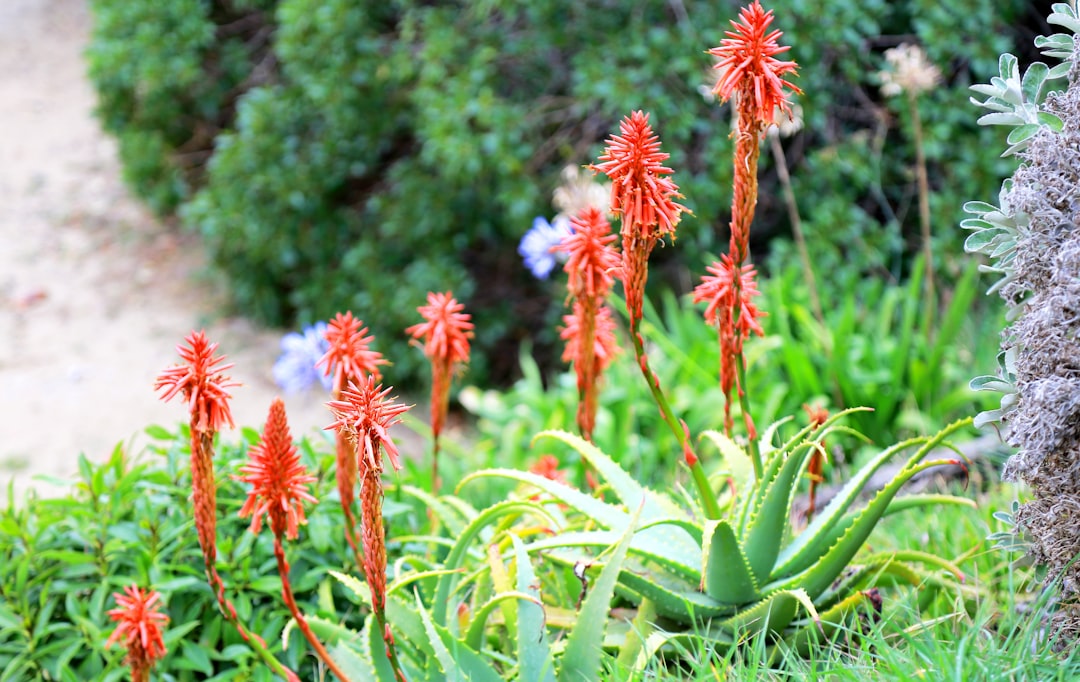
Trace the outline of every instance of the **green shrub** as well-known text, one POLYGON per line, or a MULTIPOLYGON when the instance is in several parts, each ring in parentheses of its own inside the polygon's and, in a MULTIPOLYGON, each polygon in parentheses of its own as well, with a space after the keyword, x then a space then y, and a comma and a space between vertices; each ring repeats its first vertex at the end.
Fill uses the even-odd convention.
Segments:
MULTIPOLYGON (((310 322, 347 308, 369 323, 388 354, 397 358, 396 377, 414 376, 420 357, 404 352, 404 329, 427 290, 451 288, 476 316, 480 362, 472 368, 474 378, 513 376, 519 341, 531 338, 543 368, 552 364, 557 293, 530 278, 514 249, 535 215, 550 215, 549 198, 563 166, 593 161, 602 141, 631 108, 650 110, 694 215, 684 218, 679 239, 692 248, 659 251, 655 284, 684 288, 703 267, 700 251, 718 251, 727 237, 729 166, 728 112, 698 94, 716 78, 704 50, 720 41, 735 3, 618 3, 467 1, 440 4, 289 0, 248 3, 203 0, 115 3, 93 2, 96 25, 89 56, 104 126, 119 137, 128 181, 160 211, 181 207, 185 222, 202 233, 215 263, 227 274, 238 310, 274 324, 310 322)), ((893 114, 877 91, 881 53, 900 34, 919 41, 945 74, 946 83, 921 101, 935 225, 954 224, 961 196, 987 194, 1008 162, 997 159, 988 134, 960 114, 968 83, 991 76, 996 53, 1009 47, 1024 3, 971 0, 945 10, 928 1, 841 3, 818 0, 780 0, 770 3, 799 63, 806 129, 786 146, 815 264, 846 288, 868 273, 904 276, 918 244, 910 138, 902 106, 893 114), (964 58, 956 57, 956 44, 971 46, 964 58), (821 31, 818 18, 829 15, 830 31, 821 31)), ((755 249, 788 227, 766 152, 755 249)))
MULTIPOLYGON (((147 432, 158 439, 143 462, 135 462, 118 446, 109 461, 98 465, 80 456, 79 475, 69 496, 55 499, 30 498, 17 508, 11 494, 8 508, 0 514, 0 680, 126 680, 123 647, 104 648, 113 626, 105 612, 115 606, 112 594, 133 583, 161 591, 170 621, 164 640, 169 651, 161 666, 179 682, 200 679, 271 681, 272 676, 218 610, 217 602, 206 581, 190 508, 189 437, 185 428, 174 433, 152 426, 147 432)), ((294 632, 283 655, 278 634, 291 618, 282 604, 270 537, 247 532, 249 521, 237 517, 247 487, 230 478, 247 459, 245 450, 259 435, 247 429, 242 444, 220 444, 217 458, 219 565, 242 623, 267 641, 291 667, 302 666, 307 644, 294 632)), ((340 506, 331 500, 336 489, 332 472, 333 455, 315 451, 305 440, 299 445, 304 464, 322 473, 312 492, 325 503, 312 508, 302 538, 291 542, 292 583, 304 610, 310 614, 323 613, 332 588, 327 570, 349 566, 348 548, 338 535, 342 522, 340 506)), ((356 612, 342 611, 343 622, 361 622, 356 612)))

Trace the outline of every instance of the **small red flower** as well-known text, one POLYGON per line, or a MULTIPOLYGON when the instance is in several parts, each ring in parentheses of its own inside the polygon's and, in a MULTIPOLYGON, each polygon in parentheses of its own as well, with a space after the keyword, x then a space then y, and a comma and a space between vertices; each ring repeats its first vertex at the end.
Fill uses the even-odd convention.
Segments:
POLYGON ((407 328, 406 332, 414 338, 423 340, 425 356, 430 360, 432 372, 431 407, 431 423, 434 443, 433 462, 433 487, 438 488, 438 468, 439 438, 448 413, 452 374, 459 365, 468 362, 470 353, 469 340, 473 335, 469 314, 462 312, 465 306, 453 299, 452 292, 442 293, 428 292, 426 304, 417 309, 425 321, 407 328))
POLYGON ((742 339, 748 338, 751 332, 763 336, 763 330, 759 321, 765 314, 757 308, 753 302, 754 298, 760 295, 756 282, 756 271, 753 265, 749 264, 741 266, 737 285, 738 302, 736 298, 735 266, 729 254, 723 254, 720 260, 705 268, 711 275, 702 276, 702 282, 694 290, 693 303, 708 301, 704 316, 709 325, 724 325, 724 319, 720 316, 730 316, 737 307, 739 312, 737 326, 742 339))
POLYGON ((628 230, 638 230, 641 236, 652 239, 674 232, 681 213, 687 209, 673 200, 682 196, 673 180, 665 176, 673 174, 673 170, 663 165, 669 154, 661 152, 659 138, 652 130, 648 120, 650 115, 638 110, 622 120, 619 135, 613 135, 607 141, 605 153, 598 159, 603 162, 589 167, 604 173, 612 180, 611 211, 622 216, 624 241, 628 230))
POLYGON ((599 157, 600 163, 590 166, 595 171, 604 172, 612 181, 611 212, 621 214, 622 258, 621 276, 632 328, 642 316, 644 292, 648 274, 648 258, 657 241, 669 233, 674 240, 675 228, 686 208, 673 200, 681 195, 672 179, 667 176, 674 172, 661 164, 670 156, 660 151, 660 141, 648 123, 648 114, 635 110, 630 117, 624 118, 620 125, 620 134, 610 137, 605 153, 599 157))
POLYGON ((307 491, 307 485, 315 481, 316 477, 309 474, 301 463, 290 433, 283 401, 278 397, 271 405, 261 441, 249 451, 250 462, 239 469, 244 475, 238 479, 253 485, 239 513, 241 517, 252 516, 251 531, 257 534, 261 529, 263 514, 268 516, 271 530, 276 537, 284 533, 290 539, 296 539, 298 532, 298 526, 306 523, 303 502, 316 503, 316 499, 307 491))
POLYGON ((351 383, 347 389, 342 391, 340 400, 328 402, 327 406, 337 419, 326 429, 335 429, 345 434, 356 446, 361 473, 370 468, 382 471, 380 449, 385 450, 394 469, 401 469, 397 447, 389 436, 388 429, 401 421, 398 417, 412 406, 394 403, 395 398, 387 398, 393 387, 383 389, 381 385, 376 385, 374 376, 368 375, 366 380, 359 384, 351 383))
POLYGON ((597 377, 610 363, 619 350, 615 334, 616 327, 610 307, 601 306, 594 316, 593 345, 591 349, 582 343, 582 321, 584 317, 581 302, 575 302, 574 313, 563 317, 564 327, 560 332, 560 338, 567 342, 561 359, 565 362, 572 362, 579 367, 586 364, 582 353, 592 350, 597 377))
POLYGON ((611 231, 611 227, 604 214, 597 208, 587 207, 577 216, 570 218, 574 231, 552 250, 568 252, 569 256, 563 270, 568 274, 568 291, 570 296, 578 298, 588 297, 602 300, 606 298, 613 285, 615 276, 619 274, 621 256, 611 244, 618 238, 611 231))
MULTIPOLYGON (((694 303, 708 301, 705 313, 706 322, 717 327, 720 347, 720 383, 725 396, 725 428, 729 433, 732 427, 731 409, 732 391, 737 386, 741 397, 743 388, 738 384, 737 366, 742 360, 743 341, 753 332, 762 337, 763 331, 759 319, 765 315, 753 302, 753 298, 760 295, 755 280, 756 270, 750 264, 737 268, 729 254, 723 254, 719 260, 706 268, 712 275, 704 276, 702 282, 694 291, 694 303)), ((743 417, 752 440, 757 434, 750 416, 744 411, 743 417)))
POLYGON ((225 389, 240 385, 221 373, 231 368, 234 364, 218 365, 225 360, 225 356, 213 357, 219 344, 210 343, 203 331, 191 333, 185 340, 189 347, 177 346, 177 350, 185 364, 168 368, 160 373, 155 383, 154 390, 165 389, 160 397, 164 401, 169 401, 180 392, 188 402, 192 417, 192 431, 217 432, 225 425, 234 426, 228 401, 232 398, 225 389))
POLYGON ((119 624, 106 642, 107 647, 122 639, 127 649, 127 661, 132 671, 132 679, 136 682, 149 680, 149 672, 156 660, 162 658, 167 651, 163 639, 162 627, 170 620, 166 615, 158 611, 161 594, 152 590, 144 590, 134 585, 123 588, 125 592, 113 594, 118 607, 107 612, 110 618, 119 624))
POLYGON ((438 293, 429 292, 427 296, 428 305, 418 307, 418 311, 426 322, 407 327, 406 332, 416 339, 423 339, 425 356, 450 365, 468 362, 470 353, 469 339, 473 336, 473 325, 470 321, 470 315, 462 312, 465 306, 453 299, 452 292, 438 293))
POLYGON ((719 46, 707 51, 722 60, 713 67, 721 71, 721 75, 713 90, 722 100, 727 100, 736 92, 752 101, 756 120, 772 124, 776 107, 790 114, 790 109, 785 88, 800 94, 800 89, 782 77, 789 73, 794 74, 798 68, 795 62, 778 60, 774 56, 788 50, 789 46, 780 46, 777 41, 783 32, 777 30, 766 32, 774 17, 772 10, 765 11, 756 0, 750 6, 742 9, 739 15, 740 23, 731 21, 734 31, 727 31, 719 46))
POLYGON ((553 481, 568 485, 566 473, 560 469, 560 464, 558 460, 554 455, 546 454, 539 457, 537 461, 529 468, 530 472, 536 474, 553 481))
POLYGON ((350 310, 344 314, 338 313, 333 320, 329 321, 325 336, 330 348, 316 364, 316 368, 323 367, 325 373, 334 377, 333 385, 335 391, 340 391, 350 382, 363 382, 366 374, 374 375, 376 381, 381 381, 381 373, 378 367, 388 363, 379 352, 370 349, 373 338, 361 320, 354 318, 350 310))

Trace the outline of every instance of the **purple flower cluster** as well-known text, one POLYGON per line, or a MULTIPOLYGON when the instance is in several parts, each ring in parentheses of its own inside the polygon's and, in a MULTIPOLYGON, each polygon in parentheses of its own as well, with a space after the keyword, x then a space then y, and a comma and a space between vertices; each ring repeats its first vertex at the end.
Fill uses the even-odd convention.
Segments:
POLYGON ((539 279, 547 279, 559 259, 565 259, 565 254, 556 254, 551 250, 560 244, 565 236, 571 234, 572 230, 569 219, 564 216, 559 215, 550 223, 543 217, 536 217, 532 227, 523 237, 518 248, 518 252, 524 259, 526 267, 539 279))
POLYGON ((327 327, 326 322, 318 322, 299 333, 294 332, 286 334, 281 340, 282 354, 273 366, 274 382, 287 393, 296 393, 309 389, 316 381, 320 382, 325 390, 329 391, 332 386, 332 377, 318 370, 315 365, 328 350, 329 345, 325 338, 327 327))

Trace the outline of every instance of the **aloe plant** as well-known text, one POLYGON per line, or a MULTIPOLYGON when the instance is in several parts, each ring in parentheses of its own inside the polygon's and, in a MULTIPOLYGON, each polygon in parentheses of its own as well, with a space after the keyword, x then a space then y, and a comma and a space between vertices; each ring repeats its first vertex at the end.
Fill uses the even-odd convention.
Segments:
POLYGON ((932 494, 896 497, 904 484, 918 473, 940 465, 962 463, 954 458, 926 459, 928 454, 971 420, 956 421, 934 436, 914 438, 889 447, 855 473, 835 497, 800 532, 792 522, 792 508, 801 475, 821 440, 835 430, 851 431, 839 423, 850 409, 817 426, 807 426, 783 442, 776 442, 781 424, 770 426, 759 442, 765 465, 760 479, 753 477, 750 456, 732 440, 715 431, 704 435, 718 447, 726 468, 711 480, 730 479, 717 495, 723 518, 707 520, 702 508, 687 495, 675 497, 643 487, 600 449, 579 437, 560 431, 544 431, 535 438, 559 440, 577 451, 590 464, 618 502, 608 502, 532 473, 505 469, 484 470, 464 478, 462 486, 483 478, 510 479, 543 491, 564 508, 568 525, 558 534, 533 541, 524 548, 565 565, 580 565, 590 551, 624 542, 631 527, 639 526, 629 539, 628 556, 618 573, 618 593, 658 616, 635 624, 636 633, 623 644, 637 646, 634 664, 640 669, 657 649, 683 636, 704 637, 720 647, 736 645, 749 633, 762 632, 804 651, 818 634, 828 635, 868 598, 869 586, 908 583, 930 589, 950 586, 965 592, 961 569, 947 560, 915 550, 856 556, 879 521, 890 513, 936 504, 974 505, 970 500, 956 496, 932 494), (902 468, 889 483, 864 504, 857 504, 865 485, 882 466, 900 456, 907 457, 902 468))
MULTIPOLYGON (((432 682, 524 680, 539 682, 572 682, 599 678, 603 647, 621 635, 607 632, 608 611, 642 512, 630 514, 620 536, 581 576, 591 587, 576 611, 544 606, 540 592, 541 579, 536 575, 523 539, 535 526, 525 522, 530 516, 547 526, 563 526, 568 520, 556 509, 534 500, 507 500, 478 511, 454 496, 435 496, 407 485, 399 491, 425 504, 438 516, 454 540, 433 536, 395 538, 412 545, 450 546, 440 565, 420 555, 408 555, 398 562, 397 576, 387 588, 386 617, 396 637, 395 645, 406 679, 432 682), (507 646, 489 647, 496 625, 504 629, 511 640, 507 646), (566 636, 553 644, 549 630, 561 630, 566 636), (487 545, 489 552, 478 551, 478 545, 487 545)), ((310 618, 311 628, 331 645, 331 656, 350 680, 396 682, 376 620, 370 615, 361 633, 324 619, 310 618)), ((355 602, 370 608, 370 592, 359 578, 329 571, 355 602)))

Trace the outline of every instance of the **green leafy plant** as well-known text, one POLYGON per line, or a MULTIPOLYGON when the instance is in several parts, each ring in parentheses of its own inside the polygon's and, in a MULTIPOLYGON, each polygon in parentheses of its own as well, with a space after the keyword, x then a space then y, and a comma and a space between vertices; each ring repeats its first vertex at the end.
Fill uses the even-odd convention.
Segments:
POLYGON ((568 443, 594 467, 618 504, 605 502, 535 474, 504 469, 481 471, 466 477, 461 486, 485 477, 507 478, 540 489, 567 507, 567 528, 553 537, 532 542, 527 548, 572 567, 587 557, 569 548, 606 547, 632 527, 630 510, 640 508, 640 530, 634 534, 629 547, 630 558, 619 576, 621 593, 660 617, 642 636, 646 647, 636 659, 638 668, 671 639, 693 635, 728 646, 736 646, 748 632, 764 631, 782 637, 787 644, 804 650, 816 636, 832 633, 868 596, 863 590, 875 584, 907 583, 926 590, 945 587, 961 591, 962 571, 950 562, 915 550, 888 552, 853 561, 878 521, 887 514, 932 504, 973 504, 965 498, 938 495, 895 497, 905 482, 921 471, 958 459, 926 459, 927 453, 969 422, 958 422, 933 437, 912 439, 885 450, 851 477, 837 496, 799 533, 792 527, 792 506, 798 481, 821 439, 838 428, 839 413, 820 426, 809 425, 778 445, 771 444, 778 428, 769 428, 761 444, 766 467, 761 478, 754 480, 749 454, 720 432, 705 432, 724 456, 725 473, 737 493, 719 495, 719 504, 727 511, 723 518, 703 521, 703 508, 641 486, 604 453, 586 441, 565 432, 550 431, 538 435, 568 443), (900 472, 862 508, 854 505, 868 479, 889 460, 913 448, 900 472), (911 566, 912 561, 949 572, 953 579, 911 566))
MULTIPOLYGON (((0 672, 0 680, 124 680, 123 650, 104 646, 112 625, 105 613, 113 606, 110 595, 132 583, 151 586, 160 592, 171 622, 163 634, 167 652, 157 667, 179 681, 243 678, 268 682, 274 677, 217 610, 215 595, 204 580, 202 558, 187 501, 192 493, 188 465, 190 434, 185 426, 173 431, 150 426, 151 446, 138 460, 120 446, 100 465, 80 456, 77 478, 50 482, 72 488, 70 495, 49 499, 32 496, 17 505, 13 495, 0 514, 0 672)), ((218 443, 216 463, 219 498, 219 568, 224 578, 239 590, 233 604, 251 632, 263 637, 290 667, 302 668, 303 644, 293 635, 282 646, 279 636, 290 616, 280 603, 280 585, 269 569, 274 565, 272 542, 245 532, 248 524, 236 514, 245 495, 240 483, 230 478, 246 459, 245 449, 257 440, 256 432, 246 429, 240 443, 218 443)), ((294 544, 293 585, 303 610, 322 614, 334 588, 326 569, 347 566, 352 558, 333 534, 343 523, 338 505, 323 504, 311 512, 304 536, 294 544)), ((333 453, 305 439, 298 444, 303 462, 321 473, 313 489, 317 496, 331 496, 335 487, 332 474, 333 453)), ((409 510, 399 509, 390 515, 409 525, 400 515, 409 510)), ((354 623, 354 614, 341 614, 343 623, 354 623)))

